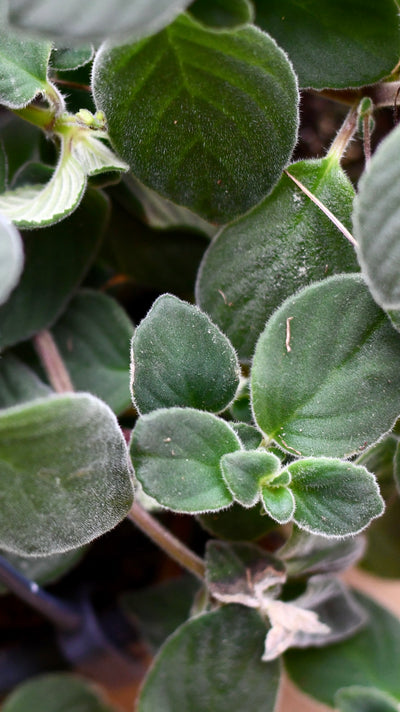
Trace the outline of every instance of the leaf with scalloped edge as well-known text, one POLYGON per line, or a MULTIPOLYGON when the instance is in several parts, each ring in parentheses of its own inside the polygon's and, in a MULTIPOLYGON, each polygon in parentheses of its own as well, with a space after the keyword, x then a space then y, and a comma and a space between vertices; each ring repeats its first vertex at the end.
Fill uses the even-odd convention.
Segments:
POLYGON ((48 87, 47 76, 47 69, 52 46, 51 42, 34 39, 14 33, 3 26, 0 32, 0 103, 12 109, 16 109, 24 107, 34 99, 39 93, 45 93, 48 87))

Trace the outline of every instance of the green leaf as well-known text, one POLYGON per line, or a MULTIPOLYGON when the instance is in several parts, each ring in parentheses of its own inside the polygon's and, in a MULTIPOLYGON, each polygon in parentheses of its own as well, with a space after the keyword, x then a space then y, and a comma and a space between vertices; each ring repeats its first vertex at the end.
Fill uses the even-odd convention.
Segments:
POLYGON ((87 46, 77 47, 53 48, 50 59, 50 64, 52 69, 58 71, 65 71, 74 70, 86 65, 93 59, 94 53, 94 48, 90 45, 85 45, 87 46))
POLYGON ((266 515, 265 510, 263 510, 259 504, 249 509, 241 506, 237 503, 233 503, 233 505, 226 510, 199 515, 198 520, 202 527, 214 536, 231 541, 238 541, 245 540, 250 541, 259 539, 277 527, 276 522, 266 515))
POLYGON ((24 107, 40 93, 45 93, 48 87, 47 76, 47 68, 51 50, 51 43, 47 41, 40 41, 12 33, 9 28, 5 29, 3 24, 3 28, 0 32, 0 103, 10 108, 15 109, 24 107))
MULTIPOLYGON (((24 557, 8 552, 0 551, 0 555, 6 559, 15 569, 31 581, 41 585, 45 585, 56 581, 73 568, 82 558, 86 551, 86 547, 81 547, 64 553, 41 557, 24 557)), ((5 586, 0 583, 0 594, 8 592, 5 586)))
POLYGON ((196 0, 190 6, 190 13, 199 21, 212 27, 223 28, 237 27, 237 26, 252 22, 254 14, 253 6, 249 0, 196 0))
POLYGON ((0 548, 25 556, 37 556, 62 552, 82 545, 112 528, 125 517, 132 503, 131 471, 124 439, 114 415, 103 402, 88 394, 71 394, 43 399, 4 410, 0 414, 0 492, 2 503, 0 522, 0 548))
POLYGON ((129 349, 134 327, 125 312, 115 300, 105 294, 84 289, 73 298, 66 311, 52 329, 52 333, 76 390, 88 391, 102 399, 117 413, 121 413, 131 405, 129 386, 129 349))
POLYGON ((0 408, 7 408, 24 402, 51 395, 53 393, 50 387, 41 381, 34 371, 33 371, 18 358, 9 352, 1 356, 0 363, 0 408))
POLYGON ((341 537, 356 534, 368 526, 371 520, 380 516, 384 510, 384 503, 374 476, 361 466, 335 459, 325 458, 310 458, 297 460, 287 467, 291 480, 290 488, 293 494, 295 502, 294 520, 299 527, 314 534, 331 537, 341 537))
MULTIPOLYGON (((251 360, 256 342, 268 318, 285 299, 302 287, 336 273, 355 271, 359 268, 353 248, 320 209, 296 187, 287 176, 283 175, 271 195, 249 213, 221 230, 205 254, 200 269, 196 289, 197 302, 230 338, 242 361, 251 360)), ((318 160, 303 161, 290 166, 290 171, 350 229, 354 190, 334 156, 318 160)))
POLYGON ((355 202, 354 217, 354 234, 359 244, 358 254, 363 274, 374 298, 380 306, 386 310, 398 310, 400 306, 400 249, 398 239, 400 224, 400 208, 398 204, 396 191, 400 183, 400 171, 397 162, 392 159, 400 149, 400 127, 396 127, 380 144, 359 184, 359 194, 355 202))
POLYGON ((357 598, 369 614, 369 621, 365 627, 349 640, 315 650, 291 651, 285 654, 285 662, 288 673, 293 681, 300 689, 323 703, 334 706, 334 698, 338 689, 354 685, 361 685, 367 687, 376 687, 398 699, 400 698, 400 677, 398 673, 400 665, 400 621, 386 610, 366 597, 357 594, 357 598))
POLYGON ((189 0, 134 0, 117 0, 111 5, 105 0, 92 0, 84 5, 78 0, 69 0, 68 4, 60 0, 9 0, 9 22, 19 28, 37 31, 52 38, 59 37, 80 40, 97 40, 115 34, 119 35, 124 34, 138 38, 155 33, 168 24, 189 4, 189 0))
POLYGON ((0 213, 0 304, 4 303, 8 298, 13 289, 14 289, 20 278, 23 267, 24 258, 22 241, 19 233, 13 225, 0 213))
POLYGON ((138 706, 138 712, 175 712, 179 710, 183 712, 225 712, 230 709, 250 709, 254 712, 263 712, 274 709, 279 685, 279 663, 275 661, 267 664, 261 662, 266 628, 258 613, 245 607, 230 605, 192 619, 178 629, 167 641, 156 658, 142 690, 138 706))
POLYGON ((263 482, 271 480, 278 474, 281 464, 279 459, 273 454, 261 451, 241 451, 224 455, 221 460, 221 469, 224 480, 229 490, 236 501, 246 507, 252 507, 258 500, 260 496, 260 489, 263 482))
POLYGON ((107 44, 100 49, 94 64, 93 84, 96 104, 106 113, 110 138, 116 149, 143 183, 173 201, 186 206, 208 220, 223 223, 248 210, 270 191, 290 157, 296 139, 298 98, 295 77, 285 55, 267 35, 250 26, 233 32, 216 32, 206 29, 187 16, 182 15, 162 33, 138 43, 117 47, 107 44))
POLYGON ((256 0, 256 23, 275 37, 280 46, 287 51, 299 78, 300 86, 321 89, 325 87, 348 88, 374 83, 389 74, 398 61, 399 49, 398 21, 396 4, 390 0, 382 0, 377 4, 375 0, 334 0, 310 0, 299 2, 295 0, 256 0))
POLYGON ((28 339, 39 330, 50 327, 63 310, 86 273, 98 249, 107 218, 108 210, 108 203, 103 194, 90 189, 76 212, 66 220, 54 226, 25 234, 24 238, 25 256, 25 265, 20 282, 5 305, 0 307, 0 349, 28 339), (60 265, 60 255, 62 255, 62 269, 55 269, 55 265, 60 265))
POLYGON ((55 673, 34 678, 17 687, 11 695, 6 699, 2 708, 2 712, 66 712, 115 712, 115 710, 104 701, 99 690, 85 680, 67 673, 55 673))
POLYGON ((244 423, 230 422, 231 426, 239 437, 245 450, 254 450, 258 448, 262 442, 262 435, 258 429, 251 425, 244 423))
POLYGON ((291 489, 283 486, 279 487, 273 487, 263 486, 261 490, 261 499, 267 514, 280 524, 285 524, 293 519, 295 508, 295 501, 291 489))
POLYGON ((223 411, 234 398, 239 382, 239 368, 236 355, 229 341, 211 321, 208 316, 195 307, 171 295, 163 295, 156 301, 148 314, 138 327, 132 341, 132 393, 136 406, 141 413, 147 413, 158 408, 177 406, 186 406, 213 412, 223 411))
POLYGON ((398 701, 387 695, 378 689, 368 687, 368 688, 355 685, 338 691, 335 697, 335 706, 342 712, 398 712, 399 708, 398 701))
POLYGON ((384 313, 375 304, 361 278, 355 274, 332 277, 304 289, 284 303, 269 320, 257 344, 251 376, 251 383, 254 415, 261 430, 287 451, 304 455, 347 456, 372 443, 391 428, 400 411, 400 374, 397 366, 400 356, 400 339, 384 313))
POLYGON ((234 432, 226 422, 208 413, 187 408, 171 408, 156 411, 139 419, 132 433, 131 454, 136 475, 143 488, 144 492, 154 498, 162 505, 178 512, 196 513, 221 509, 231 504, 232 498, 223 480, 220 468, 220 459, 226 453, 240 449, 240 442, 234 432))
POLYGON ((340 540, 329 539, 311 534, 294 526, 290 537, 283 547, 279 549, 278 556, 284 561, 290 577, 328 573, 332 574, 346 569, 355 564, 361 557, 365 547, 364 537, 357 537, 340 540))
POLYGON ((4 150, 3 142, 1 140, 0 145, 0 193, 4 191, 6 188, 8 176, 8 167, 7 158, 6 154, 4 150))

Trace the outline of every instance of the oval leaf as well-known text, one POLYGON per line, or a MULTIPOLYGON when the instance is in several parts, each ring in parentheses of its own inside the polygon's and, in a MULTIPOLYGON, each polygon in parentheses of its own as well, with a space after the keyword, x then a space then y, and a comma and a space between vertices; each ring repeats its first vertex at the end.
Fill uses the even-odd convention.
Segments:
POLYGON ((182 626, 167 640, 153 664, 139 699, 138 712, 175 712, 179 710, 183 712, 225 712, 229 709, 250 709, 254 712, 263 712, 274 709, 279 685, 280 668, 277 661, 267 664, 261 662, 266 628, 258 613, 243 606, 229 605, 191 620, 182 626))
POLYGON ((295 77, 285 55, 268 36, 252 27, 230 32, 215 32, 206 29, 187 16, 181 16, 168 29, 143 42, 117 47, 107 44, 100 49, 95 61, 93 79, 96 104, 106 113, 110 138, 116 149, 141 181, 166 197, 193 210, 209 220, 223 223, 245 212, 269 192, 278 179, 291 154, 296 139, 298 98, 295 77))
POLYGON ((286 301, 270 319, 258 342, 253 363, 251 381, 254 415, 261 430, 291 453, 306 455, 347 456, 375 441, 392 426, 400 411, 400 374, 397 366, 400 356, 400 339, 384 313, 375 304, 361 278, 356 275, 330 277, 332 278, 306 288, 286 301))
POLYGON ((71 712, 116 712, 110 706, 103 701, 98 690, 91 684, 76 676, 61 673, 40 676, 22 684, 7 698, 2 708, 3 712, 63 712, 67 710, 71 712))
POLYGON ((300 86, 321 89, 325 87, 347 88, 370 84, 389 74, 398 61, 399 49, 397 6, 392 0, 382 0, 377 4, 375 0, 314 0, 299 3, 295 0, 255 0, 256 10, 256 23, 275 37, 278 42, 288 53, 298 75, 300 86))
POLYGON ((298 526, 314 534, 332 537, 340 537, 357 534, 369 524, 371 520, 380 516, 384 510, 384 503, 373 475, 364 468, 341 460, 326 458, 310 458, 296 461, 287 467, 291 480, 290 488, 293 494, 295 502, 294 520, 298 526))
POLYGON ((240 451, 235 453, 231 453, 223 456, 221 460, 221 468, 223 476, 228 488, 236 501, 246 507, 252 507, 260 497, 260 487, 263 480, 272 480, 277 474, 281 465, 280 460, 273 454, 261 451, 240 451))
POLYGON ((132 502, 131 470, 124 439, 114 415, 103 402, 88 394, 55 396, 5 410, 0 413, 0 485, 2 505, 0 524, 0 547, 20 555, 38 556, 66 551, 86 543, 115 526, 127 514, 132 502))
POLYGON ((263 486, 261 493, 261 497, 263 505, 268 515, 280 524, 285 524, 292 520, 295 509, 295 501, 291 489, 283 486, 277 487, 273 487, 263 486))
POLYGON ((240 441, 227 423, 211 414, 191 409, 171 408, 154 412, 139 419, 132 433, 131 453, 136 475, 145 492, 164 506, 179 512, 196 513, 221 509, 231 504, 232 498, 223 480, 220 468, 220 459, 226 453, 240 449, 240 441))
POLYGON ((34 40, 3 29, 0 33, 0 103, 10 108, 15 109, 24 107, 40 93, 45 93, 48 87, 47 78, 47 68, 51 50, 51 42, 34 40))
POLYGON ((24 259, 22 241, 18 231, 1 213, 0 216, 0 304, 6 301, 19 280, 22 271, 24 259))
MULTIPOLYGON (((287 176, 283 175, 271 195, 252 211, 221 231, 206 252, 200 268, 196 289, 197 302, 230 338, 242 361, 248 361, 252 358, 256 342, 268 318, 283 301, 300 288, 333 274, 357 270, 357 260, 353 249, 332 223, 314 203, 299 190, 287 176)), ((307 187, 346 225, 350 227, 354 190, 334 156, 320 160, 299 162, 290 166, 290 172, 307 187)))
POLYGON ((20 28, 38 31, 51 37, 60 37, 74 39, 100 39, 113 34, 127 34, 139 38, 156 32, 168 24, 189 4, 189 0, 114 0, 112 5, 106 0, 92 0, 83 6, 81 0, 69 0, 68 4, 61 0, 9 0, 9 22, 20 28))
POLYGON ((157 300, 148 314, 138 327, 132 341, 132 394, 136 405, 141 413, 147 413, 158 408, 177 406, 185 406, 215 412, 223 411, 234 398, 239 382, 239 367, 235 353, 229 341, 211 321, 208 316, 196 308, 171 295, 164 295, 157 300))

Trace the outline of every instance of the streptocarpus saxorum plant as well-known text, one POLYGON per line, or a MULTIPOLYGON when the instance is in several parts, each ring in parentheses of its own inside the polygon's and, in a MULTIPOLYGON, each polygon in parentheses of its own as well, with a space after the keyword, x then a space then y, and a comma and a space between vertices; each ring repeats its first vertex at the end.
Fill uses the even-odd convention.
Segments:
MULTIPOLYGON (((88 639, 87 611, 50 597, 41 588, 81 560, 85 547, 128 517, 194 576, 123 594, 118 604, 135 622, 154 657, 137 702, 137 712, 221 712, 233 707, 262 712, 276 710, 282 663, 299 688, 340 712, 398 709, 400 698, 400 622, 376 603, 349 590, 337 575, 357 562, 384 576, 400 577, 399 555, 400 267, 399 237, 400 129, 378 127, 385 107, 396 107, 399 88, 400 35, 396 0, 333 1, 253 0, 117 2, 63 3, 59 0, 1 0, 0 21, 0 580, 61 627, 58 644, 64 660, 101 679, 93 651, 105 638, 88 639), (300 122, 299 91, 348 106, 348 113, 331 145, 317 158, 302 150, 309 108, 300 122), (171 535, 158 520, 164 511, 189 515, 205 546, 204 557, 171 535), (345 152, 357 131, 364 148, 365 164, 352 184, 345 170, 345 152), (77 659, 67 636, 85 636, 86 657, 77 659), (381 144, 374 145, 375 120, 381 144)), ((60 672, 26 681, 6 699, 3 712, 51 712, 76 706, 91 712, 112 712, 86 680, 60 672)), ((112 659, 126 665, 122 652, 107 644, 102 653, 112 659)))

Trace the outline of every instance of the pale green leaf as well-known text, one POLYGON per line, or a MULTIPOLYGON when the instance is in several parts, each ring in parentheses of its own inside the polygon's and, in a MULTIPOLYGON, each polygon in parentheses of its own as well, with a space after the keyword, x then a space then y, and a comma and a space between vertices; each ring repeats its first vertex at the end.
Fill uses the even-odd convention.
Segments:
POLYGON ((215 412, 223 411, 233 399, 239 383, 239 368, 235 352, 225 335, 210 321, 209 317, 197 308, 171 295, 163 295, 156 301, 148 314, 138 327, 132 341, 132 393, 136 406, 141 413, 146 413, 161 407, 184 406, 215 412))
POLYGON ((295 77, 285 55, 270 37, 251 26, 231 32, 214 32, 203 27, 188 16, 182 15, 164 31, 139 43, 117 46, 107 43, 99 50, 94 64, 93 83, 96 104, 106 113, 110 138, 115 148, 143 183, 173 201, 186 206, 208 220, 223 223, 248 210, 271 190, 289 159, 296 139, 298 97, 295 77))
POLYGON ((0 304, 5 302, 18 282, 23 268, 24 257, 22 241, 18 232, 5 216, 0 213, 0 304))
POLYGON ((138 712, 208 712, 225 712, 229 709, 251 710, 255 712, 266 712, 274 709, 279 685, 280 669, 277 661, 266 664, 261 662, 266 627, 257 612, 242 606, 230 605, 192 619, 178 629, 164 644, 154 662, 141 693, 138 705, 138 712))
POLYGON ((54 673, 34 678, 18 686, 5 701, 1 712, 67 712, 113 712, 117 711, 102 699, 101 692, 90 683, 76 676, 65 673, 54 673))
POLYGON ((399 702, 385 693, 378 689, 369 687, 364 687, 355 685, 339 690, 335 697, 336 706, 340 712, 398 712, 400 707, 399 702))
POLYGON ((65 71, 74 70, 86 65, 93 59, 94 53, 94 48, 90 45, 87 45, 79 47, 61 47, 53 48, 50 59, 50 64, 52 69, 58 71, 65 71))
POLYGON ((47 67, 52 46, 50 42, 31 39, 12 32, 3 26, 0 32, 0 103, 10 108, 15 109, 24 107, 40 93, 45 93, 48 86, 47 79, 47 67))
POLYGON ((384 313, 378 308, 361 278, 356 275, 334 276, 304 289, 284 303, 269 320, 257 344, 252 370, 251 381, 254 415, 261 430, 292 454, 342 457, 364 449, 392 427, 400 411, 400 373, 398 366, 400 355, 400 338, 384 313))
POLYGON ((226 422, 209 413, 187 408, 167 408, 140 417, 133 431, 130 449, 136 476, 143 488, 144 492, 154 498, 162 505, 175 511, 197 513, 225 508, 232 503, 232 497, 223 480, 220 468, 220 459, 225 454, 240 449, 240 442, 235 433, 226 422))
POLYGON ((285 524, 293 519, 295 508, 295 501, 291 489, 283 486, 279 487, 273 487, 263 486, 261 490, 261 500, 268 515, 280 524, 285 524))
MULTIPOLYGON (((205 254, 199 272, 196 288, 197 302, 230 338, 242 361, 251 360, 256 342, 268 318, 285 299, 302 287, 333 274, 358 270, 357 260, 353 248, 332 223, 314 203, 298 189, 287 176, 283 175, 271 195, 249 213, 223 229, 217 236, 205 254)), ((335 158, 331 156, 320 160, 303 161, 290 166, 290 171, 350 229, 351 215, 354 191, 348 179, 335 158)))
POLYGON ((0 520, 0 548, 22 555, 37 556, 62 552, 85 544, 112 528, 125 517, 132 503, 131 469, 123 436, 113 413, 103 402, 88 394, 70 394, 50 397, 0 411, 0 493, 2 504, 0 520))
POLYGON ((236 501, 246 507, 251 507, 257 502, 260 496, 260 489, 263 482, 271 480, 277 475, 281 465, 280 460, 273 454, 261 451, 241 451, 224 455, 221 460, 221 468, 223 477, 229 490, 236 501))
POLYGON ((388 75, 397 63, 400 49, 396 3, 391 0, 344 0, 310 0, 299 2, 295 0, 255 0, 256 12, 256 23, 275 37, 278 42, 288 53, 298 75, 300 86, 320 89, 326 87, 346 88, 371 84, 388 75))

